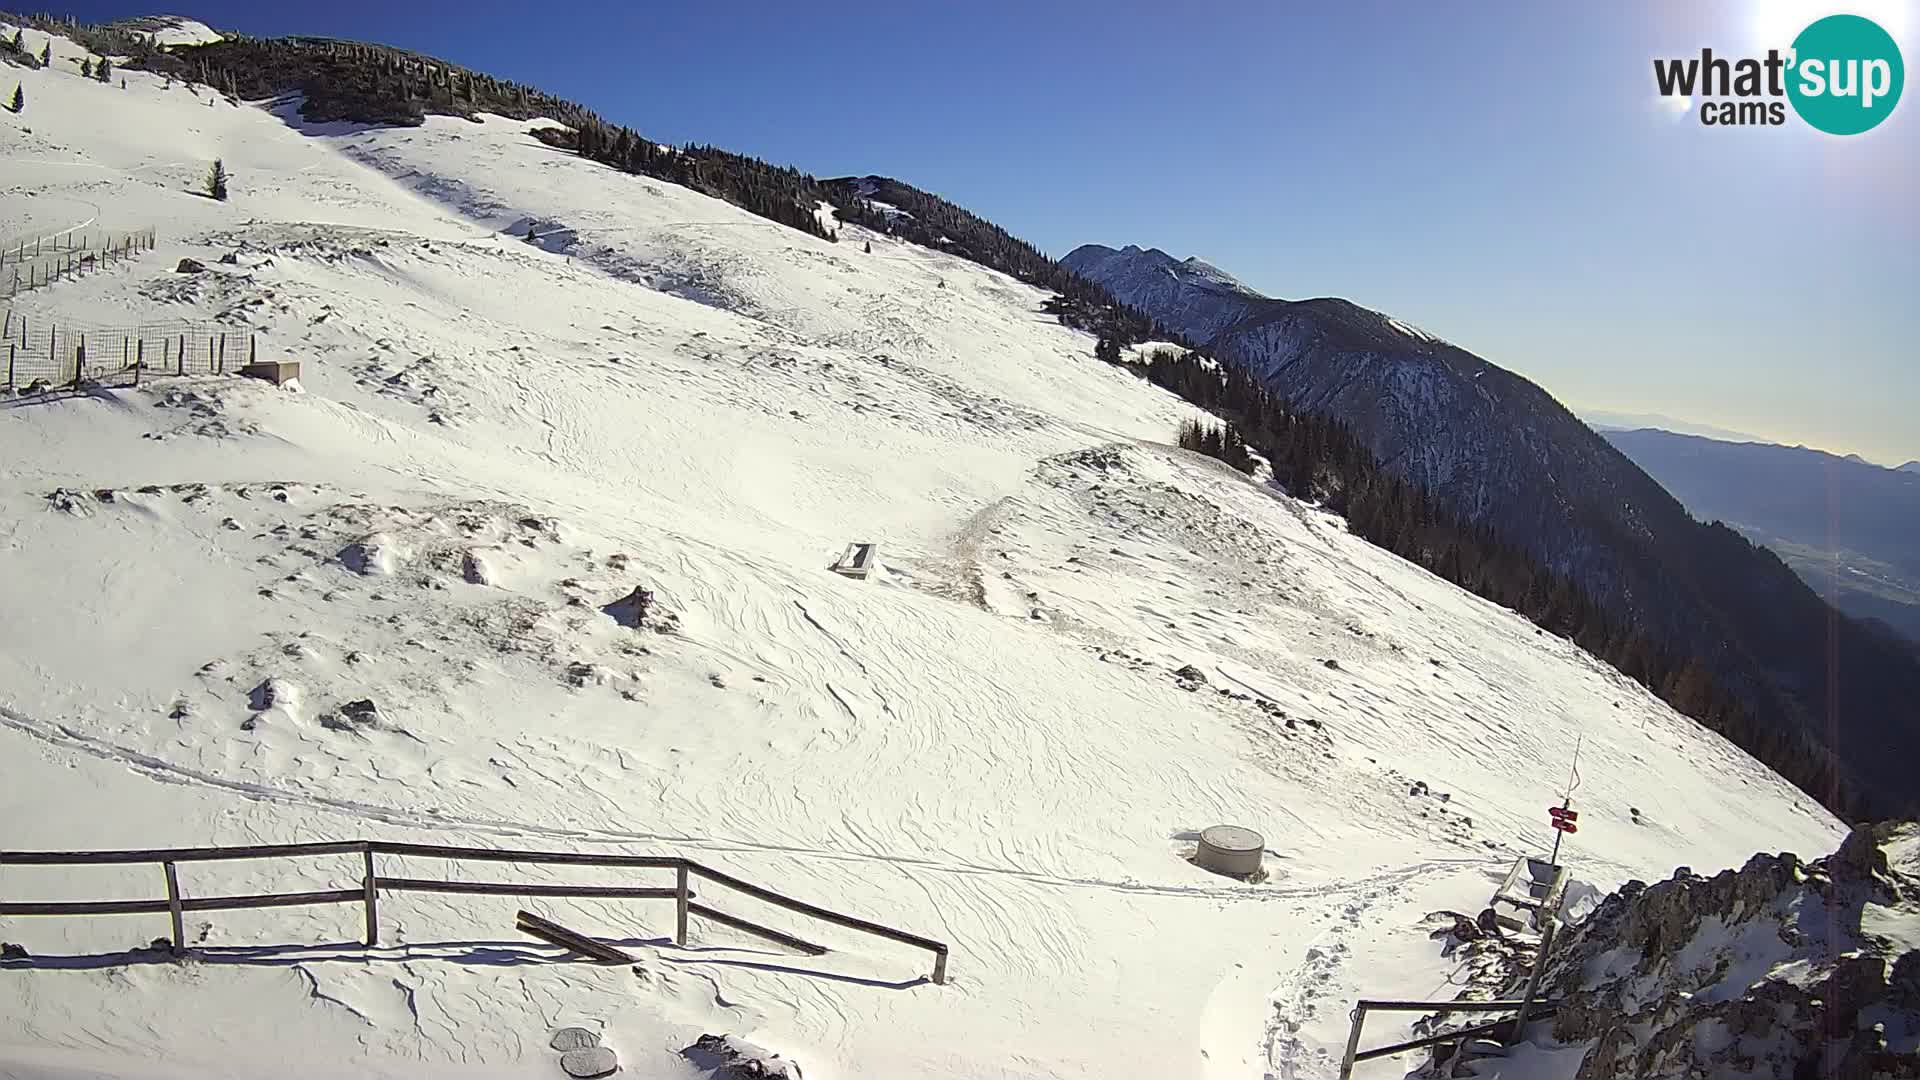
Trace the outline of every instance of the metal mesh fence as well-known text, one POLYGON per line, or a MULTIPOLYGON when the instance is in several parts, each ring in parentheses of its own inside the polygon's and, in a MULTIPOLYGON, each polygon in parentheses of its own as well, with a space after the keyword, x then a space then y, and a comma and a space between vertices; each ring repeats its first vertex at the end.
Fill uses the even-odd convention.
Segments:
POLYGON ((253 334, 205 324, 175 323, 117 327, 71 324, 10 311, 0 315, 0 377, 9 391, 18 392, 37 385, 50 390, 93 383, 136 383, 142 376, 237 373, 254 356, 253 334))
POLYGON ((126 231, 80 230, 55 237, 24 241, 8 241, 0 245, 0 288, 8 298, 63 280, 96 271, 111 264, 151 250, 155 243, 154 229, 147 228, 126 231))

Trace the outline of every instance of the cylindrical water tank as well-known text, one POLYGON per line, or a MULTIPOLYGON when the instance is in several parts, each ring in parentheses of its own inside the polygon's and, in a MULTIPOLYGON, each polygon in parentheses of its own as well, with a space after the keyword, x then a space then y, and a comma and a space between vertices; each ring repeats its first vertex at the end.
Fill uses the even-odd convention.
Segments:
POLYGON ((1196 865, 1216 873, 1243 878, 1251 877, 1261 871, 1264 840, 1259 834, 1243 827, 1228 825, 1215 825, 1201 831, 1195 858, 1196 865))

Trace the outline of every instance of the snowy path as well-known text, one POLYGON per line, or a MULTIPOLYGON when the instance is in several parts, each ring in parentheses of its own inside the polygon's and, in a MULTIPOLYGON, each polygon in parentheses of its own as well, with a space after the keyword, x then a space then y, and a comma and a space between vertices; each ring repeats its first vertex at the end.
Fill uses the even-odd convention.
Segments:
MULTIPOLYGON (((562 1020, 602 1019, 631 1067, 678 1068, 671 1053, 701 1031, 730 1030, 793 1054, 813 1077, 1320 1076, 1356 993, 1443 988, 1448 968, 1417 924, 1429 909, 1477 910, 1506 860, 1537 845, 1568 754, 1583 743, 1579 874, 1596 885, 1740 862, 1755 849, 1830 850, 1835 822, 1740 753, 1571 646, 1349 536, 1339 521, 1166 444, 1191 408, 1092 356, 1092 340, 1039 314, 1045 294, 966 262, 849 228, 831 245, 675 186, 617 173, 539 145, 520 121, 431 118, 418 129, 300 124, 291 109, 219 106, 130 71, 126 93, 58 71, 25 71, 34 132, 0 125, 8 218, 40 231, 69 227, 92 203, 160 229, 156 257, 34 297, 38 314, 98 322, 211 321, 256 332, 263 352, 302 362, 301 394, 242 380, 192 379, 0 407, 0 604, 0 812, 7 848, 178 846, 380 836, 684 853, 798 897, 951 942, 952 984, 926 986, 924 955, 819 929, 833 953, 813 961, 750 946, 715 928, 685 953, 658 944, 672 916, 658 906, 555 902, 552 915, 633 943, 643 972, 568 965, 508 935, 511 901, 450 896, 382 898, 384 951, 362 963, 349 911, 292 909, 194 920, 201 964, 99 964, 162 930, 143 919, 20 921, 5 936, 70 966, 8 970, 0 1012, 21 1020, 0 1060, 241 1061, 299 1031, 296 1057, 374 1075, 545 1074, 545 1031, 562 1020), (1264 833, 1269 880, 1252 886, 1210 876, 1186 861, 1196 829, 1227 820, 1264 833), (879 542, 887 575, 863 584, 825 569, 854 540, 879 542), (227 204, 185 191, 214 155, 236 176, 227 204), (606 609, 639 586, 656 593, 655 623, 636 629, 606 609), (343 722, 343 703, 374 700, 378 722, 343 722)), ((326 862, 196 869, 190 888, 264 892, 353 872, 326 862)), ((57 868, 0 885, 47 897, 150 891, 151 881, 57 868)), ((805 933, 816 930, 742 901, 739 915, 805 933)))

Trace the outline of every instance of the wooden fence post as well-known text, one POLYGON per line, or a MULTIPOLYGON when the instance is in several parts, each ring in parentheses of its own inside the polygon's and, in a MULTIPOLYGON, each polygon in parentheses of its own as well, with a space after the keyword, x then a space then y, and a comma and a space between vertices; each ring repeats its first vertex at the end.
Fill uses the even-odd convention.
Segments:
POLYGON ((181 334, 179 338, 177 358, 178 356, 178 374, 184 376, 185 372, 185 335, 181 334))
POLYGON ((257 351, 256 347, 257 343, 255 334, 250 331, 248 346, 248 365, 256 364, 257 351))
POLYGON ((134 368, 133 385, 138 388, 141 370, 144 366, 144 337, 137 342, 134 368))
POLYGON ((219 370, 215 362, 214 336, 209 335, 208 340, 208 363, 209 371, 218 374, 219 370))
POLYGON ((677 867, 676 894, 676 929, 675 944, 682 947, 687 946, 689 906, 689 868, 683 863, 677 867))
POLYGON ((15 388, 14 370, 15 364, 15 344, 8 342, 7 386, 9 393, 13 392, 15 388))
POLYGON ((82 379, 86 355, 85 335, 83 331, 77 340, 75 363, 76 367, 73 385, 73 389, 77 392, 80 388, 82 379))
POLYGON ((363 882, 365 919, 365 945, 370 948, 378 945, 376 877, 372 843, 363 844, 364 872, 363 882))
POLYGON ((1529 977, 1522 1000, 1521 1008, 1503 1042, 1510 1046, 1518 1042, 1526 1025, 1546 967, 1555 934, 1558 918, 1557 907, 1549 917, 1541 932, 1541 937, 1532 971, 1529 977))
POLYGON ((183 912, 175 863, 168 861, 163 863, 167 889, 167 897, 171 922, 173 949, 176 954, 184 951, 184 939, 183 912))

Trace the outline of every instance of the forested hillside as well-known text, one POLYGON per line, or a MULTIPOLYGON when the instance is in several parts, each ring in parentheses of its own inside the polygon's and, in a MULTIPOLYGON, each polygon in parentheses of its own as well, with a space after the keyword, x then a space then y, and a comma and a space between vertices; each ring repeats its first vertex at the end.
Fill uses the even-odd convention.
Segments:
MULTIPOLYGON (((1384 467, 1347 424, 1323 414, 1300 414, 1244 369, 1187 352, 1157 350, 1146 365, 1145 377, 1230 421, 1219 430, 1183 429, 1180 444, 1249 470, 1248 448, 1270 461, 1274 482, 1298 498, 1315 500, 1345 517, 1354 533, 1458 585, 1527 617, 1543 630, 1566 637, 1654 691, 1675 708, 1728 738, 1843 816, 1869 816, 1877 803, 1840 777, 1844 771, 1832 751, 1805 729, 1761 717, 1721 684, 1703 658, 1674 651, 1608 611, 1568 575, 1552 571, 1520 547, 1502 541, 1489 526, 1466 522, 1434 496, 1384 467)), ((1744 544, 1731 530, 1715 525, 1716 533, 1744 544)))

